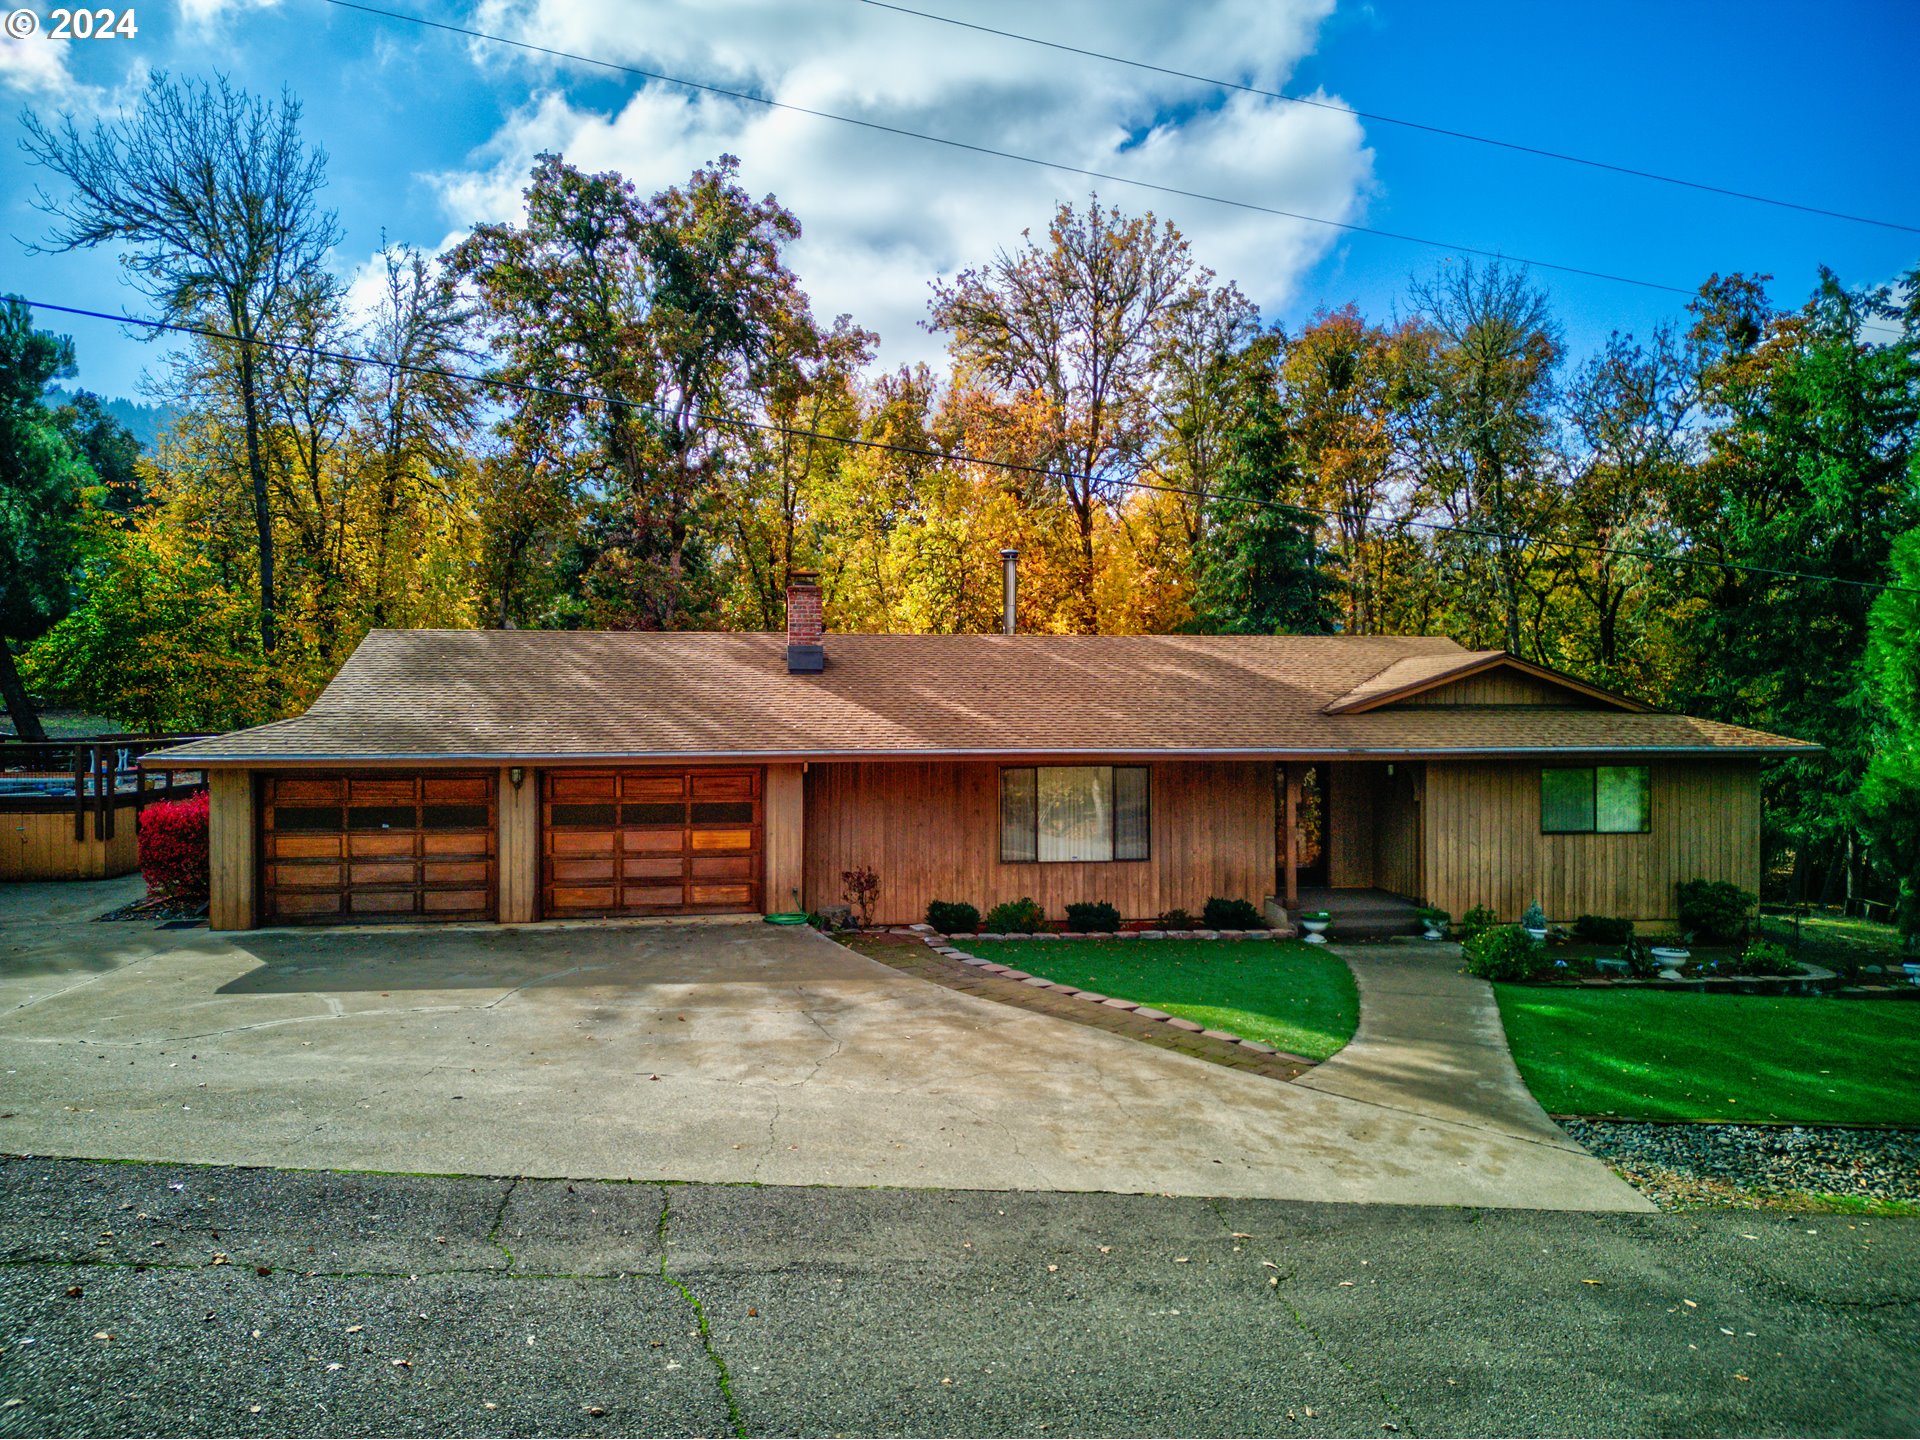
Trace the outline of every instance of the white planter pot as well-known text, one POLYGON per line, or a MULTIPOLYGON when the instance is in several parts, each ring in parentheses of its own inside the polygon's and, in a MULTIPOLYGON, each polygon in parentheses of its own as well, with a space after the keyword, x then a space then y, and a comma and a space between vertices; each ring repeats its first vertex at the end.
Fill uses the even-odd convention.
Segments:
POLYGON ((1439 941, 1445 938, 1444 932, 1436 926, 1429 926, 1425 928, 1424 938, 1428 941, 1439 941))
POLYGON ((1330 926, 1330 919, 1307 919, 1303 918, 1300 923, 1302 928, 1306 933, 1304 937, 1306 944, 1326 944, 1324 933, 1330 926))
POLYGON ((1547 928, 1525 927, 1525 932, 1536 941, 1544 942, 1547 938, 1549 932, 1547 928))
POLYGON ((1684 962, 1690 958, 1690 949, 1683 947, 1652 947, 1650 953, 1653 958, 1667 965, 1676 965, 1684 962))

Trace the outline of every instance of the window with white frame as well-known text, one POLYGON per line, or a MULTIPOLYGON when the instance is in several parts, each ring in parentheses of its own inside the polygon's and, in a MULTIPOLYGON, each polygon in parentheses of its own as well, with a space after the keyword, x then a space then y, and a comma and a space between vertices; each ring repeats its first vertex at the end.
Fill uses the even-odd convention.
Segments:
POLYGON ((1144 766, 1035 766, 1002 768, 1000 798, 1000 857, 1003 863, 1089 862, 1147 860, 1150 853, 1150 770, 1144 766))

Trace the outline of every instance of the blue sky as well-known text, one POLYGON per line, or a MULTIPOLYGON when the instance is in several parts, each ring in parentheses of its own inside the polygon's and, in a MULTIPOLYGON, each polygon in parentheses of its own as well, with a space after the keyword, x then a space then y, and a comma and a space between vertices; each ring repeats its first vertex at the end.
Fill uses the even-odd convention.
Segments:
MULTIPOLYGON (((792 259, 823 318, 845 310, 882 335, 881 363, 939 359, 939 341, 918 328, 930 278, 982 260, 1092 182, 614 76, 306 0, 175 0, 139 7, 136 38, 85 42, 0 39, 2 288, 101 309, 139 308, 109 253, 33 257, 24 247, 46 224, 28 202, 35 175, 16 148, 20 106, 101 114, 136 94, 146 71, 222 72, 255 91, 290 87, 306 106, 305 134, 330 153, 331 199, 347 234, 335 262, 346 277, 362 275, 383 234, 436 251, 477 221, 511 218, 528 159, 544 147, 657 189, 724 149, 741 155, 746 184, 789 203, 807 231, 792 259)), ((1850 224, 1473 145, 1342 113, 1252 99, 840 0, 649 0, 603 5, 551 0, 393 0, 392 8, 871 119, 1312 214, 1691 289, 1714 270, 1771 271, 1777 297, 1802 298, 1825 262, 1851 282, 1887 280, 1920 262, 1920 234, 1850 224)), ((1920 169, 1913 166, 1909 65, 1920 47, 1920 7, 1902 4, 1591 5, 1275 0, 1029 4, 902 0, 919 8, 1376 112, 1920 226, 1920 169)), ((1288 325, 1351 299, 1376 318, 1403 304, 1408 275, 1435 266, 1445 252, 1102 183, 1103 199, 1175 219, 1205 261, 1288 325)), ((1542 271, 1578 355, 1618 328, 1641 333, 1683 315, 1683 296, 1542 271)), ((153 351, 111 326, 72 320, 84 386, 133 397, 153 351)))

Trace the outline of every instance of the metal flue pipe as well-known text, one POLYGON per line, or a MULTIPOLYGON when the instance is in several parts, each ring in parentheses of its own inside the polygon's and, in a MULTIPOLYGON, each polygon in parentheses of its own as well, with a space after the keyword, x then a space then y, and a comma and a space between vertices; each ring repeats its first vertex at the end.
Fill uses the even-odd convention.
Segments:
POLYGON ((1017 597, 1017 562, 1019 551, 1013 547, 1000 550, 1003 566, 1003 634, 1011 636, 1016 633, 1017 597))

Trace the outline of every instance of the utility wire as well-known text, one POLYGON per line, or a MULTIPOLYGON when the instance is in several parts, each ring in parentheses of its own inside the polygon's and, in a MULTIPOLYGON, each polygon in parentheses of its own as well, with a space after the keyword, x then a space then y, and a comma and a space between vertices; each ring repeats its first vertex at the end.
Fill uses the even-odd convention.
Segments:
POLYGON ((1507 254, 1497 250, 1463 245, 1269 206, 1250 201, 1181 188, 822 110, 528 42, 497 34, 348 0, 324 0, 328 5, 433 29, 679 87, 962 151, 1159 193, 1450 252, 1690 297, 1697 293, 1692 289, 1620 274, 1507 254))
MULTIPOLYGON (((1370 524, 1410 527, 1520 545, 1535 543, 1590 553, 1839 585, 1869 591, 1920 594, 1920 588, 1647 550, 1602 545, 1550 536, 1535 536, 1424 519, 1366 514, 1360 517, 1255 497, 1224 495, 1199 488, 1138 479, 1110 481, 1120 487, 1293 513, 1330 521, 1363 517, 1370 524)), ((271 351, 459 382, 509 392, 638 410, 665 416, 678 415, 670 407, 616 396, 600 396, 496 376, 478 375, 287 342, 257 339, 253 343, 271 351)), ((1049 467, 926 448, 738 417, 699 412, 683 418, 711 425, 905 455, 949 464, 970 465, 1061 481, 1077 478, 1049 467)), ((237 338, 209 327, 101 312, 11 295, 33 309, 236 344, 237 338)))
POLYGON ((1920 235, 1920 226, 1848 213, 1682 178, 1548 149, 1387 115, 1190 72, 959 19, 882 0, 858 0, 871 7, 1049 49, 1282 102, 1356 116, 1363 119, 1684 188, 1844 221, 1920 235))

